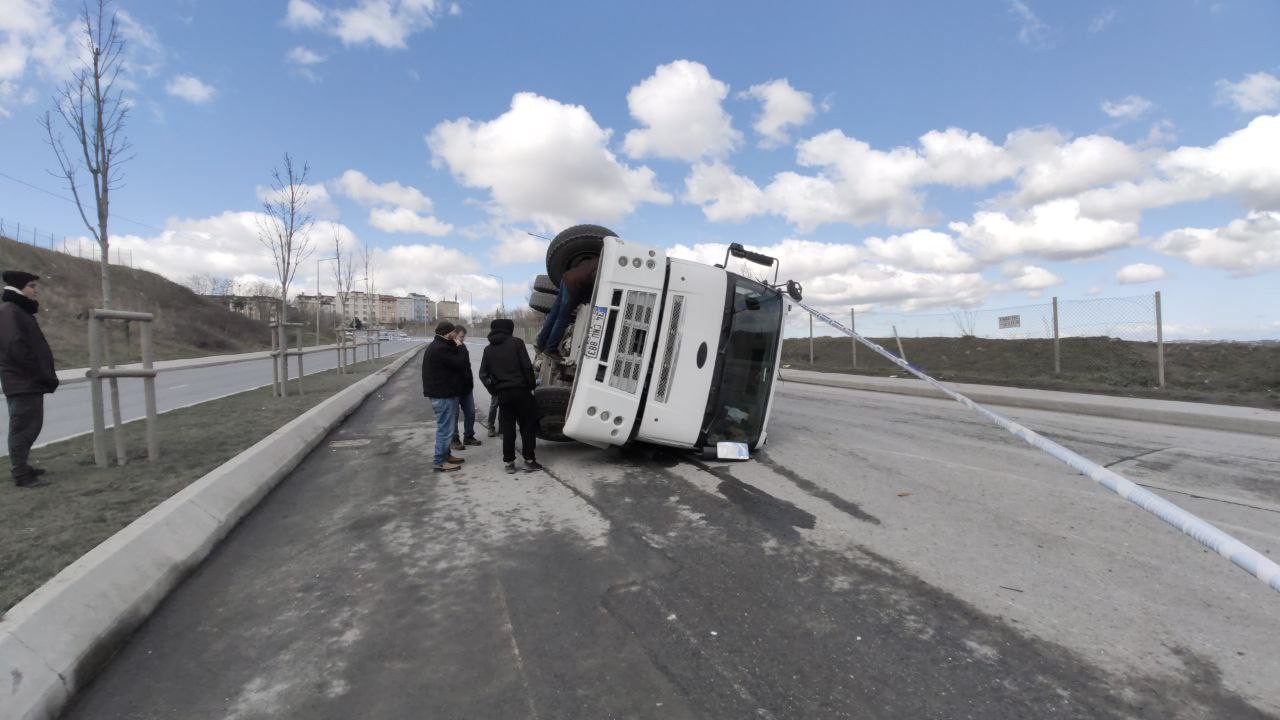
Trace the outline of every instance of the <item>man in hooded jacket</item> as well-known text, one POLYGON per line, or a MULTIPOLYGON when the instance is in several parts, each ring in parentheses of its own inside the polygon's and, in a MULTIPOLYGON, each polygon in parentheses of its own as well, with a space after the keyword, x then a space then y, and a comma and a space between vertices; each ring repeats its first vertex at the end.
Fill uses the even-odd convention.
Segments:
POLYGON ((55 370, 53 355, 35 317, 39 307, 39 276, 21 271, 4 271, 1 276, 5 284, 0 305, 0 384, 6 397, 9 414, 8 448, 13 480, 20 487, 32 487, 46 484, 38 478, 45 470, 29 466, 29 452, 43 426, 43 395, 55 391, 59 383, 55 370))
POLYGON ((499 318, 492 321, 488 339, 490 344, 484 349, 479 375, 481 382, 497 401, 501 410, 499 421, 503 442, 503 459, 507 473, 516 473, 515 453, 516 427, 518 423, 525 470, 530 472, 544 469, 535 456, 537 417, 536 403, 532 393, 535 386, 534 372, 524 341, 513 336, 514 324, 512 320, 499 318))

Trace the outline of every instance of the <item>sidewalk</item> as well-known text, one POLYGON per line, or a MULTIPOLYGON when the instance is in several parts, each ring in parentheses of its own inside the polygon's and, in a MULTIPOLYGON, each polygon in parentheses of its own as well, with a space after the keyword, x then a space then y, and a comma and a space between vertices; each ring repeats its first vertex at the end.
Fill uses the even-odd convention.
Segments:
MULTIPOLYGON (((1096 395, 1079 393, 959 383, 943 383, 976 402, 996 406, 1025 408, 1151 422, 1232 432, 1240 432, 1280 437, 1280 412, 1262 409, 1188 402, 1096 395)), ((780 377, 784 381, 868 391, 945 399, 945 395, 918 379, 881 377, 797 370, 789 368, 780 371, 780 377)))

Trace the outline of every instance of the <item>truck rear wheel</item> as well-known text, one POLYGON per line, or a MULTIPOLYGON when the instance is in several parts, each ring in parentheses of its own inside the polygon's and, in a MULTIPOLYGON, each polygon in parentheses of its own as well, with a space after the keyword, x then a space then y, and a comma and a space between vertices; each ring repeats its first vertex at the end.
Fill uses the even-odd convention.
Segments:
POLYGON ((557 294, 559 289, 556 283, 553 283, 547 275, 543 274, 537 276, 533 285, 534 290, 546 293, 557 294))
POLYGON ((563 434, 563 427, 568 410, 572 389, 568 387, 558 386, 542 386, 534 389, 533 393, 537 409, 538 417, 537 438, 545 440, 559 442, 567 442, 572 440, 563 434))
POLYGON ((546 258, 547 272, 550 281, 558 287, 563 273, 589 257, 596 256, 600 253, 603 243, 603 238, 617 235, 612 231, 602 226, 585 224, 571 227, 557 234, 548 246, 546 258))
POLYGON ((557 298, 557 294, 534 290, 531 294, 529 301, 529 306, 534 310, 541 313, 549 313, 553 304, 557 298))

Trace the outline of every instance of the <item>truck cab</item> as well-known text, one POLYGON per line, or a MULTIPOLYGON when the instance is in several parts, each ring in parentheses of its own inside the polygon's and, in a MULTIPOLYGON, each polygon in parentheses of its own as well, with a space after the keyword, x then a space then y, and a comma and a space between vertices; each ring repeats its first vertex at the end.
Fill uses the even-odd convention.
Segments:
MULTIPOLYGON (((779 362, 786 300, 779 288, 719 267, 666 256, 664 249, 618 238, 600 226, 577 226, 558 235, 548 250, 548 276, 539 276, 531 306, 547 308, 547 300, 536 296, 554 283, 552 271, 562 273, 573 265, 560 256, 571 245, 580 260, 586 253, 582 233, 593 232, 599 264, 591 297, 576 309, 576 318, 558 349, 562 361, 542 354, 535 363, 541 382, 537 390, 540 436, 555 440, 571 439, 599 447, 640 442, 700 451, 720 457, 742 459, 764 444, 779 362)), ((733 245, 729 254, 762 264, 775 264, 776 260, 733 245)), ((788 282, 788 290, 798 299, 799 285, 788 282)))

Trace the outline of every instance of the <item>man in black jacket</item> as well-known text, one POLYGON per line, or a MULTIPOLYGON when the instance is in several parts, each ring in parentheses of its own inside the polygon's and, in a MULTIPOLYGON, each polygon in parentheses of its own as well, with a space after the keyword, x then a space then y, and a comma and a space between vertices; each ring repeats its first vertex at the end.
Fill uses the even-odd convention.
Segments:
POLYGON ((422 371, 424 396, 430 398, 436 421, 435 443, 433 469, 440 472, 459 470, 464 460, 450 454, 450 444, 457 420, 460 399, 470 384, 471 369, 469 361, 459 349, 454 324, 443 320, 437 326, 433 340, 424 353, 422 371))
POLYGON ((514 323, 509 319, 496 319, 491 322, 491 331, 488 336, 489 344, 484 351, 479 372, 480 379, 490 394, 496 398, 501 409, 499 420, 503 442, 503 459, 507 473, 516 473, 515 452, 515 425, 519 425, 525 470, 530 472, 544 469, 535 456, 537 417, 537 410, 532 391, 535 386, 535 379, 530 358, 523 339, 513 337, 514 323))
MULTIPOLYGON (((475 404, 473 392, 474 382, 469 370, 465 378, 465 392, 459 399, 459 417, 457 421, 462 427, 463 432, 455 425, 452 441, 451 449, 460 451, 465 450, 467 446, 478 446, 483 443, 475 436, 475 404)), ((460 324, 455 326, 454 332, 458 345, 458 349, 465 359, 469 369, 470 365, 469 352, 465 343, 467 334, 467 328, 460 324)))
POLYGON ((43 426, 43 394, 55 392, 58 382, 51 350, 35 318, 39 305, 38 301, 39 289, 38 276, 20 271, 4 271, 1 276, 5 284, 0 305, 0 383, 6 396, 9 414, 9 431, 8 442, 12 476, 15 484, 21 487, 32 487, 46 484, 38 477, 45 472, 28 464, 30 450, 43 426))

